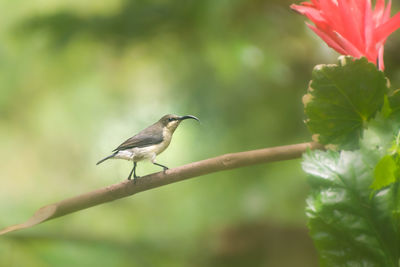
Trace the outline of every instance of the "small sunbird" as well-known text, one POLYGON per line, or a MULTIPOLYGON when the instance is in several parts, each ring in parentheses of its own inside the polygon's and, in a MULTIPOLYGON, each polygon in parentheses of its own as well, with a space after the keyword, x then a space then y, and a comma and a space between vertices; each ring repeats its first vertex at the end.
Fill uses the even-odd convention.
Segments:
POLYGON ((152 125, 146 128, 124 142, 115 149, 114 149, 112 154, 97 162, 97 165, 109 159, 124 159, 129 161, 133 161, 133 167, 128 176, 129 181, 133 175, 135 183, 138 177, 136 174, 136 170, 137 162, 144 160, 149 160, 154 164, 163 168, 165 172, 169 168, 156 162, 156 156, 164 151, 170 144, 173 134, 182 121, 186 119, 193 119, 199 121, 197 117, 190 115, 180 116, 169 114, 164 116, 158 121, 152 125))

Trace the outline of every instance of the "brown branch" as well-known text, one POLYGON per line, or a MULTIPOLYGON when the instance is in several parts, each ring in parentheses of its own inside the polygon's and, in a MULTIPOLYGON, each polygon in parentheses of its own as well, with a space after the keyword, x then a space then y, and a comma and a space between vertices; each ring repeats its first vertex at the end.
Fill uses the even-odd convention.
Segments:
POLYGON ((31 227, 45 221, 59 217, 97 205, 132 195, 136 193, 191 178, 215 172, 263 163, 299 158, 306 149, 323 149, 323 146, 317 143, 311 142, 292 145, 261 149, 257 150, 226 154, 212 158, 192 163, 162 172, 154 173, 143 177, 137 180, 136 184, 132 181, 126 180, 122 182, 102 188, 52 204, 40 208, 27 222, 7 227, 0 231, 0 235, 17 230, 31 227))

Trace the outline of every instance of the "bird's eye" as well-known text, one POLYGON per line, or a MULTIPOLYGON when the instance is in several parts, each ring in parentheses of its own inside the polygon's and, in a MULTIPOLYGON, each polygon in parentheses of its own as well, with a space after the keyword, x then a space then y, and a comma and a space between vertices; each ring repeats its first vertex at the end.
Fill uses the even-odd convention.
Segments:
POLYGON ((168 121, 171 122, 175 120, 174 118, 169 118, 168 121))

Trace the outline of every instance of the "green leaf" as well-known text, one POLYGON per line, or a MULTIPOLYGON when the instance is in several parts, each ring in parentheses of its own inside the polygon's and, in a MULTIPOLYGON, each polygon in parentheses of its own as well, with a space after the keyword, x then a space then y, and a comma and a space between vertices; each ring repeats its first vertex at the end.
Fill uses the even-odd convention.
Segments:
POLYGON ((393 140, 392 145, 389 151, 392 155, 396 155, 399 160, 400 156, 400 130, 399 130, 396 136, 394 142, 393 140))
POLYGON ((371 186, 372 189, 377 190, 378 190, 396 181, 396 173, 398 168, 394 159, 391 155, 386 155, 379 161, 374 170, 374 180, 371 186))
POLYGON ((384 95, 388 90, 385 78, 383 72, 379 71, 374 64, 370 63, 364 58, 356 60, 350 57, 341 57, 338 65, 320 65, 315 68, 312 75, 312 79, 308 92, 303 99, 305 106, 305 112, 308 118, 306 122, 311 132, 317 135, 320 143, 325 144, 333 144, 345 149, 350 149, 358 147, 358 141, 365 123, 375 115, 377 111, 381 109, 384 101, 384 95))
POLYGON ((367 128, 363 133, 363 137, 360 141, 360 148, 362 153, 369 156, 365 160, 370 160, 369 165, 375 165, 374 170, 374 180, 371 186, 372 189, 379 190, 397 180, 399 176, 399 163, 397 159, 400 151, 399 144, 400 146, 400 134, 398 128, 391 118, 389 120, 382 110, 373 120, 369 121, 367 128))
POLYGON ((371 191, 370 186, 373 180, 373 170, 377 162, 375 155, 370 155, 359 150, 354 152, 344 151, 340 152, 328 151, 309 151, 304 155, 303 168, 309 175, 309 179, 311 186, 311 193, 307 201, 306 211, 309 221, 310 232, 320 256, 321 266, 398 266, 400 257, 399 219, 400 207, 399 183, 394 183, 370 197, 371 191))
POLYGON ((388 98, 392 112, 392 117, 394 117, 399 123, 400 119, 400 89, 396 89, 388 98))
POLYGON ((393 113, 393 111, 390 104, 389 99, 386 94, 384 97, 384 102, 381 112, 384 117, 387 118, 393 113))
POLYGON ((360 148, 363 153, 368 155, 368 159, 372 159, 371 165, 376 165, 385 155, 392 154, 393 146, 393 141, 397 135, 398 127, 396 127, 392 120, 387 119, 382 113, 378 113, 376 117, 368 122, 367 127, 363 132, 363 136, 360 142, 360 148))

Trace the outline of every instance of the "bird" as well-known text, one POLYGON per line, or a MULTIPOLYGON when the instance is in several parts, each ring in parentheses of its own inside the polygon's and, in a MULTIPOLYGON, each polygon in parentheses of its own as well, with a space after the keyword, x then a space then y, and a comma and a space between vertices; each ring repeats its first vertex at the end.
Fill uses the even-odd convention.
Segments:
POLYGON ((198 118, 192 115, 179 116, 177 115, 169 114, 163 116, 159 121, 141 131, 137 134, 128 139, 111 152, 113 153, 97 162, 96 166, 109 159, 122 159, 130 161, 133 161, 133 167, 129 174, 127 179, 131 181, 132 173, 136 184, 136 179, 140 177, 136 175, 136 170, 137 162, 144 160, 150 160, 155 165, 162 167, 165 172, 169 167, 156 162, 156 156, 164 151, 170 144, 173 134, 182 121, 188 119, 193 119, 201 122, 198 118))

